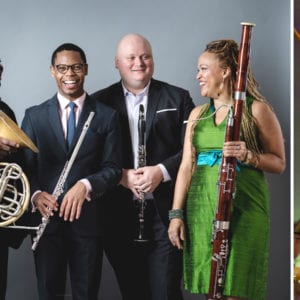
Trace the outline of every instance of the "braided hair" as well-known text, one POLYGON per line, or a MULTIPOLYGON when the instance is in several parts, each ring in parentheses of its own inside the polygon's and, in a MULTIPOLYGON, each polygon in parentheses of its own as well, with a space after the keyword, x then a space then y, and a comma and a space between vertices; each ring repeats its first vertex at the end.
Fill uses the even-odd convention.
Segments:
MULTIPOLYGON (((228 39, 219 40, 213 41, 207 44, 204 51, 215 54, 218 59, 220 63, 220 68, 225 68, 229 67, 231 71, 230 86, 230 93, 233 98, 233 95, 235 84, 238 65, 238 61, 239 49, 238 44, 233 40, 228 39)), ((262 148, 259 142, 257 134, 257 128, 256 124, 255 119, 252 114, 251 105, 248 106, 246 102, 244 105, 242 121, 241 128, 242 126, 242 135, 245 141, 247 148, 250 149, 256 153, 262 153, 262 148)), ((259 91, 259 85, 254 77, 251 66, 249 63, 247 76, 246 87, 247 103, 249 100, 249 96, 257 101, 265 103, 273 110, 269 103, 268 103, 266 99, 259 91)))

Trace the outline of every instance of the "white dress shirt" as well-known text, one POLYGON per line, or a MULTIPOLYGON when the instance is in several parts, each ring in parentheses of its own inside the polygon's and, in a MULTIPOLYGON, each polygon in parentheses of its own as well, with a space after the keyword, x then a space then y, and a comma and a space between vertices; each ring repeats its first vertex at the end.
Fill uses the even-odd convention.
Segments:
MULTIPOLYGON (((70 102, 67 98, 63 96, 58 92, 57 95, 58 100, 59 104, 59 112, 62 124, 65 139, 66 139, 67 133, 67 122, 70 112, 70 107, 68 106, 70 102)), ((84 92, 79 98, 73 101, 76 105, 75 112, 75 123, 77 127, 79 117, 86 97, 86 93, 84 92)), ((80 181, 84 184, 87 190, 87 192, 86 199, 90 201, 91 200, 90 195, 92 188, 90 182, 85 178, 80 180, 78 181, 80 181)), ((35 212, 36 208, 32 200, 37 193, 42 191, 38 190, 33 193, 33 194, 31 198, 32 207, 32 211, 35 212)))
MULTIPOLYGON (((140 104, 144 105, 145 120, 147 119, 147 115, 148 95, 150 83, 150 81, 147 86, 139 94, 135 95, 127 90, 122 82, 128 116, 132 145, 134 161, 134 168, 137 168, 138 164, 138 130, 139 108, 140 104)), ((158 164, 163 174, 163 181, 165 182, 171 180, 171 178, 166 168, 163 164, 158 164)), ((147 163, 147 157, 146 158, 147 163)))
MULTIPOLYGON (((67 124, 71 108, 69 106, 70 100, 69 100, 58 92, 57 95, 58 100, 59 104, 59 111, 65 138, 66 140, 67 132, 67 124)), ((84 92, 80 97, 75 100, 71 101, 76 104, 75 113, 75 123, 77 127, 78 122, 84 103, 86 96, 86 92, 84 92)), ((80 180, 85 186, 87 190, 87 197, 86 195, 87 200, 90 200, 90 193, 92 189, 90 182, 86 179, 85 178, 80 180)))
MULTIPOLYGON (((67 132, 67 123, 70 112, 70 107, 68 106, 70 102, 70 101, 59 93, 58 92, 57 96, 59 104, 59 111, 63 129, 65 138, 66 140, 67 132)), ((75 123, 77 127, 79 117, 81 113, 84 102, 86 95, 86 93, 85 93, 77 99, 73 101, 76 105, 75 112, 75 123)))

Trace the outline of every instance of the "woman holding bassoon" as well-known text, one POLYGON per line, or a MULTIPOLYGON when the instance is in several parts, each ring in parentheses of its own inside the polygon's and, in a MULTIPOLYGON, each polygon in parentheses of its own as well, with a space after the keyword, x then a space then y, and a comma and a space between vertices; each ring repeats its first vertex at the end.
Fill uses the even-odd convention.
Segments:
POLYGON ((210 276, 212 256, 212 242, 213 223, 216 211, 218 190, 217 185, 220 165, 222 154, 226 157, 236 157, 237 163, 235 181, 235 188, 230 220, 230 247, 222 299, 234 299, 265 300, 266 285, 269 249, 269 195, 267 183, 264 176, 264 172, 281 173, 285 170, 285 158, 284 143, 280 125, 273 110, 264 97, 258 90, 258 85, 249 66, 247 74, 246 97, 243 108, 240 141, 224 141, 227 117, 234 103, 234 90, 238 64, 239 47, 234 40, 218 40, 208 44, 198 60, 198 71, 197 76, 202 96, 209 98, 208 102, 195 108, 191 113, 187 125, 182 161, 177 178, 173 206, 169 214, 170 221, 169 236, 171 243, 184 251, 184 288, 192 293, 208 294, 210 283, 210 276))

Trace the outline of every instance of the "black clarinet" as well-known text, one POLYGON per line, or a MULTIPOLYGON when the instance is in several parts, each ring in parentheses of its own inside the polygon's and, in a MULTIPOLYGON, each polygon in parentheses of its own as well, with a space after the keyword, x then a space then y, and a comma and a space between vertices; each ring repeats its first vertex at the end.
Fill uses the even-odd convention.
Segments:
MULTIPOLYGON (((143 104, 140 104, 139 109, 138 131, 138 168, 146 166, 146 156, 145 135, 145 115, 144 108, 143 104)), ((144 229, 144 225, 145 201, 145 193, 140 191, 139 193, 138 206, 139 204, 138 221, 138 235, 134 240, 134 241, 141 242, 146 242, 149 240, 148 239, 145 235, 144 229)))

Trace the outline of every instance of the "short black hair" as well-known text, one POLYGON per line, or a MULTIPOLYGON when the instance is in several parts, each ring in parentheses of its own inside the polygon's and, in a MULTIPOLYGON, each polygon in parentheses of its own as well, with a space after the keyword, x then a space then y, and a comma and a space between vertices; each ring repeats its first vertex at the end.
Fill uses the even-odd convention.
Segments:
POLYGON ((51 62, 51 63, 54 67, 54 64, 57 53, 65 50, 68 51, 74 51, 79 53, 80 55, 80 56, 85 64, 87 63, 86 58, 86 56, 83 50, 78 46, 74 44, 70 43, 64 43, 56 48, 53 53, 52 55, 51 62))

